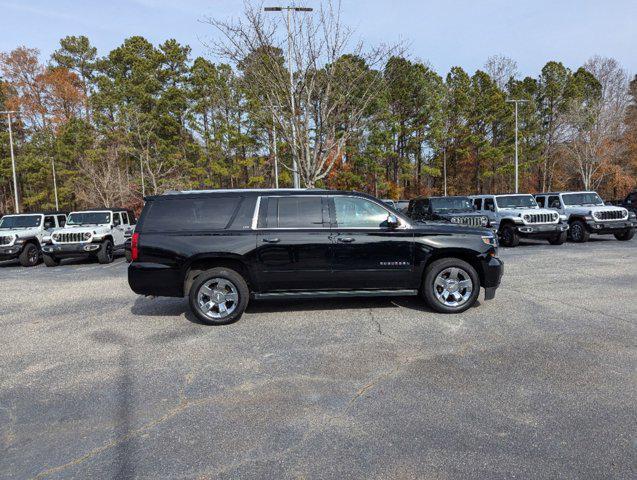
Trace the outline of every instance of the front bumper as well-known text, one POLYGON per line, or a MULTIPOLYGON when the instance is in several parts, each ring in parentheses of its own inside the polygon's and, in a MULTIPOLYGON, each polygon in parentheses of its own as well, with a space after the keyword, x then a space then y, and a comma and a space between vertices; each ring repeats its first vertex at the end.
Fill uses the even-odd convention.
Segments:
POLYGON ((515 226, 520 236, 526 238, 551 238, 559 234, 568 230, 568 224, 559 223, 557 224, 524 225, 515 226))
POLYGON ((611 234, 620 232, 627 229, 633 228, 637 228, 637 221, 632 221, 629 219, 624 221, 615 221, 599 222, 590 220, 586 222, 587 229, 590 233, 601 234, 611 234))
POLYGON ((496 290, 499 286, 504 272, 504 264, 502 260, 496 257, 488 256, 486 260, 483 261, 483 277, 485 293, 485 300, 490 300, 494 298, 496 290))
POLYGON ((71 244, 47 244, 42 247, 43 252, 49 255, 62 258, 66 258, 83 256, 95 253, 101 248, 101 244, 97 243, 75 243, 71 244))
POLYGON ((0 247, 0 261, 9 260, 17 258, 21 253, 23 248, 23 244, 15 244, 11 246, 4 246, 0 247))

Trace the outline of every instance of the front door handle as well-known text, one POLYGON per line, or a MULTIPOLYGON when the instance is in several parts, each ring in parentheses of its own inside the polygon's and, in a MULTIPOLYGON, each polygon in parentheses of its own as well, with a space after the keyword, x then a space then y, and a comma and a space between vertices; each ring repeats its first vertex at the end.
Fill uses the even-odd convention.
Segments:
POLYGON ((280 239, 278 238, 265 238, 264 237, 263 242, 268 243, 276 243, 280 242, 280 239))
POLYGON ((340 237, 336 240, 339 242, 344 243, 351 243, 355 241, 355 239, 351 237, 340 237))

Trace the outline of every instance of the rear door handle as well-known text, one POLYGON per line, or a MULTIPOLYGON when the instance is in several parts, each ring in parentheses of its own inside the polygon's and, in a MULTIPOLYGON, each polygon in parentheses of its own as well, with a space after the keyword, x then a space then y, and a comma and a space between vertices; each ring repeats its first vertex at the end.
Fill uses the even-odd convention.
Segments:
POLYGON ((280 239, 278 238, 265 238, 264 237, 263 242, 268 243, 276 243, 280 242, 280 239))
POLYGON ((355 239, 351 237, 340 237, 336 240, 339 242, 344 243, 351 243, 355 241, 355 239))

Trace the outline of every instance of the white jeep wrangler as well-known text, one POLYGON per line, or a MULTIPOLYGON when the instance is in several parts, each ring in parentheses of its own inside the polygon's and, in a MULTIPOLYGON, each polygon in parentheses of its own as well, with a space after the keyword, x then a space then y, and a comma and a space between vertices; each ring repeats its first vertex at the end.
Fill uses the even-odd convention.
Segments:
POLYGON ((0 222, 0 260, 9 260, 17 258, 22 266, 28 267, 37 265, 40 261, 43 238, 49 235, 55 228, 64 227, 66 220, 66 214, 59 212, 48 212, 44 213, 15 214, 3 216, 0 222))
POLYGON ((555 192, 536 194, 535 197, 539 204, 555 211, 566 217, 570 227, 569 231, 571 239, 576 242, 587 242, 591 234, 613 234, 617 240, 627 241, 634 237, 637 220, 635 212, 629 212, 626 208, 619 206, 606 206, 597 193, 593 191, 580 192, 555 192))
POLYGON ((123 252, 126 241, 132 234, 134 227, 134 219, 132 212, 122 209, 98 209, 73 212, 69 214, 64 228, 54 230, 49 236, 44 238, 45 245, 42 246, 44 262, 49 267, 58 266, 62 258, 87 257, 96 258, 101 263, 111 263, 114 259, 115 254, 119 251, 123 252))
POLYGON ((518 245, 521 238, 535 238, 548 240, 551 245, 561 245, 566 241, 568 226, 565 222, 565 217, 560 216, 557 212, 539 207, 532 195, 528 194, 504 194, 502 195, 478 195, 469 197, 473 200, 475 209, 488 217, 490 225, 497 233, 503 246, 514 247, 518 245))

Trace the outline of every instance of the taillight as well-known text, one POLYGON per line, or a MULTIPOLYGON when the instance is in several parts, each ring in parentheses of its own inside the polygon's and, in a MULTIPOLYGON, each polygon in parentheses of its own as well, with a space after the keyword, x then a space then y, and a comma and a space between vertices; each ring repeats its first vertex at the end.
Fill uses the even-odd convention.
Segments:
POLYGON ((131 255, 132 261, 136 261, 138 258, 139 251, 138 247, 139 233, 133 233, 131 241, 131 255))

